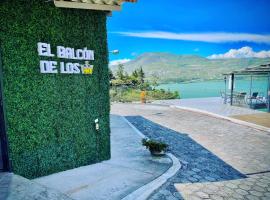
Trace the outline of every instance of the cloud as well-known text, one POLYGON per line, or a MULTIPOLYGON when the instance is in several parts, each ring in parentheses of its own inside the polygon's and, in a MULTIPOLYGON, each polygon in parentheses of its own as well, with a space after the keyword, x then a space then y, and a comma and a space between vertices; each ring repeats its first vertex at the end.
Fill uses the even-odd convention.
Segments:
POLYGON ((270 34, 263 34, 241 33, 228 33, 224 32, 224 33, 220 32, 204 33, 177 33, 169 32, 153 31, 149 31, 147 32, 114 32, 114 33, 129 37, 150 38, 160 39, 175 40, 192 41, 205 42, 216 43, 237 42, 242 42, 265 43, 270 44, 270 34))
POLYGON ((109 64, 110 66, 122 64, 126 63, 132 60, 130 59, 124 58, 126 59, 120 59, 111 61, 109 64))
POLYGON ((221 59, 238 58, 253 58, 251 57, 258 58, 269 58, 270 56, 270 51, 265 51, 265 50, 257 52, 254 52, 252 48, 247 46, 239 49, 232 49, 227 52, 223 54, 214 54, 207 57, 209 59, 221 59))

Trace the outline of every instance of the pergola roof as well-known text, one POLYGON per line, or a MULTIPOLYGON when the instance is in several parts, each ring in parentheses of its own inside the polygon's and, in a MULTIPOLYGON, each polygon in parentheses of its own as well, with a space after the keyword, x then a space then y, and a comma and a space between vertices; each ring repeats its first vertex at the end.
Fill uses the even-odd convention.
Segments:
POLYGON ((257 67, 249 67, 242 70, 233 71, 229 73, 223 74, 224 75, 236 74, 237 75, 269 75, 270 73, 270 63, 268 64, 261 65, 257 67))
POLYGON ((100 10, 108 11, 121 10, 121 4, 124 2, 137 2, 137 0, 54 0, 54 3, 56 7, 70 8, 81 9, 100 10))

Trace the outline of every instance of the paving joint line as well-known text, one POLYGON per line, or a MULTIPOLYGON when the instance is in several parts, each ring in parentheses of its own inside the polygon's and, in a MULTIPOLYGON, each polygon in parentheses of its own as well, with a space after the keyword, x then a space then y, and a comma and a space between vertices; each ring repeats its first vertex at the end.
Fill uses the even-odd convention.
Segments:
POLYGON ((270 170, 268 170, 259 172, 250 173, 244 174, 248 176, 261 174, 270 173, 270 170))

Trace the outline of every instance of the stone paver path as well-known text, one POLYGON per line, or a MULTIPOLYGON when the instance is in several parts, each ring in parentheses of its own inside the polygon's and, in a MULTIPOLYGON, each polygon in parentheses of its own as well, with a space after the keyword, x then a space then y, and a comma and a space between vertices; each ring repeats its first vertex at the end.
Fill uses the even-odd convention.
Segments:
POLYGON ((112 107, 112 112, 127 116, 127 119, 143 133, 149 137, 166 142, 170 145, 170 151, 180 160, 183 166, 181 170, 155 193, 150 199, 160 200, 165 199, 260 199, 267 199, 269 194, 270 158, 270 135, 266 132, 256 130, 227 121, 196 113, 170 108, 165 106, 126 104, 114 104, 112 107))
POLYGON ((181 184, 175 184, 176 189, 180 192, 184 199, 192 200, 201 199, 221 199, 236 200, 240 199, 247 200, 259 200, 261 199, 266 200, 270 200, 270 172, 265 174, 261 174, 249 176, 248 178, 244 179, 216 182, 197 183, 191 184, 193 183, 181 184))

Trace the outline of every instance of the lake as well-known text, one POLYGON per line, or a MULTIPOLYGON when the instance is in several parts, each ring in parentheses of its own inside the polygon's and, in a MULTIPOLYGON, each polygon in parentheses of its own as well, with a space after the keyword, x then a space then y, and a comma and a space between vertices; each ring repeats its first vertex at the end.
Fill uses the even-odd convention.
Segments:
MULTIPOLYGON (((212 97, 216 97, 220 96, 220 91, 224 91, 225 89, 225 84, 223 80, 217 80, 215 81, 191 82, 192 83, 174 83, 162 84, 157 87, 157 88, 162 89, 173 91, 178 91, 180 94, 181 98, 191 98, 212 97)), ((264 78, 265 77, 262 78, 253 80, 252 88, 252 92, 259 92, 261 96, 266 96, 267 92, 267 81, 268 81, 266 77, 264 78)), ((250 80, 236 79, 235 84, 235 91, 243 92, 247 92, 247 94, 249 94, 250 86, 250 80)))

